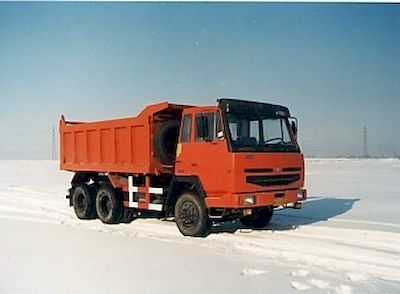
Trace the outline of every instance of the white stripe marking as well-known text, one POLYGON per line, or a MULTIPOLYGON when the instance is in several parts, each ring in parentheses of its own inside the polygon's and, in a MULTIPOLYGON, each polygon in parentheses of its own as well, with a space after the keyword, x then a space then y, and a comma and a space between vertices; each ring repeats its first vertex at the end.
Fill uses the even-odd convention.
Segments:
POLYGON ((149 193, 152 194, 163 194, 163 188, 149 187, 149 193))
POLYGON ((160 204, 149 203, 148 208, 150 210, 162 211, 163 206, 164 205, 160 204))
POLYGON ((129 202, 128 206, 131 207, 137 208, 139 203, 135 202, 134 203, 133 194, 134 193, 138 192, 138 187, 134 187, 133 184, 133 178, 132 176, 128 176, 128 186, 129 202))
MULTIPOLYGON (((136 193, 139 191, 139 187, 135 186, 133 186, 133 176, 128 176, 128 193, 129 197, 128 206, 132 208, 138 208, 138 202, 134 202, 134 193, 136 193)), ((148 205, 148 209, 151 210, 162 211, 164 205, 160 204, 155 204, 151 203, 148 205)), ((153 187, 149 187, 148 191, 149 191, 150 194, 163 194, 163 188, 153 187)))

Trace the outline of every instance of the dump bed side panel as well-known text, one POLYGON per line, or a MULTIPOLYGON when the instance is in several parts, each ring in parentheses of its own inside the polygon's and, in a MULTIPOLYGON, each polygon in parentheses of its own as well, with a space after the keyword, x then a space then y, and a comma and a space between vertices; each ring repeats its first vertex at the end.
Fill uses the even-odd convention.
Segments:
POLYGON ((159 125, 169 120, 173 120, 180 121, 183 109, 193 106, 188 105, 172 104, 166 102, 162 102, 145 107, 139 115, 135 117, 83 123, 81 122, 66 122, 63 116, 60 121, 60 168, 64 170, 79 171, 111 172, 120 173, 137 173, 148 174, 173 173, 173 166, 166 166, 161 164, 158 158, 154 157, 152 145, 153 135, 159 125))
POLYGON ((127 119, 113 120, 89 123, 66 124, 60 123, 60 161, 61 169, 76 171, 120 172, 150 173, 149 168, 151 164, 151 133, 149 119, 129 118, 127 119))

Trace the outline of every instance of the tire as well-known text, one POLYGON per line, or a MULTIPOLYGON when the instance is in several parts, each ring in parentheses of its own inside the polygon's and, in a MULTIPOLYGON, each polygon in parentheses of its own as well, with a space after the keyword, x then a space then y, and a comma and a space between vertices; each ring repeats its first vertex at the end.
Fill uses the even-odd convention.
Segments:
POLYGON ((253 209, 253 214, 251 215, 240 218, 241 224, 248 228, 252 228, 259 229, 265 227, 270 221, 272 217, 273 213, 273 208, 274 207, 270 206, 269 207, 265 207, 256 209, 253 209))
POLYGON ((131 223, 134 219, 134 215, 133 210, 125 207, 123 207, 123 210, 120 222, 123 223, 131 223))
POLYGON ((122 201, 118 196, 115 189, 109 185, 105 185, 100 187, 96 196, 96 211, 99 218, 103 223, 110 224, 116 224, 121 220, 123 209, 122 201))
POLYGON ((176 121, 169 121, 164 123, 156 129, 153 139, 153 149, 155 154, 158 158, 162 164, 170 165, 174 163, 175 158, 176 154, 176 148, 178 139, 179 127, 179 123, 176 121))
POLYGON ((95 203, 98 190, 99 190, 100 186, 99 184, 92 184, 88 185, 88 190, 93 202, 93 219, 95 219, 99 216, 97 216, 96 205, 95 203))
POLYGON ((90 191, 91 189, 85 184, 78 184, 73 188, 72 197, 72 203, 76 216, 80 219, 92 219, 96 218, 95 201, 95 195, 90 191))
POLYGON ((175 206, 175 220, 179 230, 183 235, 188 236, 200 237, 205 236, 208 232, 211 226, 211 222, 208 217, 208 213, 204 201, 200 200, 199 196, 191 192, 184 192, 178 199, 175 206))

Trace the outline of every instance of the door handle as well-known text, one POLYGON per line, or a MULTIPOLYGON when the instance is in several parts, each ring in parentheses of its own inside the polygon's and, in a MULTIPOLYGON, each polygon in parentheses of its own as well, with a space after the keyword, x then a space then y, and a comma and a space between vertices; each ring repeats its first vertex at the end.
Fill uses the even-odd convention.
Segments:
POLYGON ((196 163, 192 163, 191 166, 196 167, 199 165, 196 163))

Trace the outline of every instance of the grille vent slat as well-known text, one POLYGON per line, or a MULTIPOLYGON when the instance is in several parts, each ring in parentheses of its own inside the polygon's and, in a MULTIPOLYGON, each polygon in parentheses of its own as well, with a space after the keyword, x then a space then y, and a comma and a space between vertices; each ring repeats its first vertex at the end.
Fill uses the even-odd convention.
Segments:
POLYGON ((289 167, 287 168, 283 168, 282 171, 285 172, 300 171, 301 171, 301 167, 289 167))
POLYGON ((255 184, 261 186, 270 186, 283 185, 287 185, 299 180, 300 178, 300 174, 289 174, 285 175, 271 175, 265 176, 267 175, 257 176, 247 176, 246 179, 247 183, 255 184))
MULTIPOLYGON (((246 173, 267 173, 272 172, 275 170, 272 168, 245 168, 244 171, 246 173)), ((283 170, 281 171, 286 172, 290 172, 301 171, 301 167, 285 167, 281 169, 283 170)))
POLYGON ((248 168, 244 169, 244 172, 249 173, 258 173, 273 172, 273 169, 271 168, 248 168))

